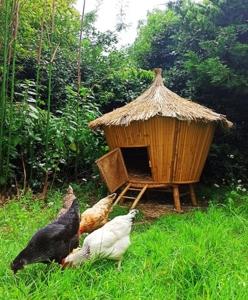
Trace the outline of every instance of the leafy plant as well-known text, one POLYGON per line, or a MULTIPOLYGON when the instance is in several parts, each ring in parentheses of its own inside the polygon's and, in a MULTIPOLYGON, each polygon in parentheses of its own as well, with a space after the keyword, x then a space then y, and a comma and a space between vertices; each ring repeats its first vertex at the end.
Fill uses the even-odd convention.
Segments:
POLYGON ((247 6, 246 0, 233 1, 229 0, 219 1, 212 0, 201 3, 183 0, 170 1, 164 10, 155 10, 148 15, 147 22, 140 25, 138 37, 129 51, 138 66, 145 68, 163 67, 167 86, 183 96, 194 100, 227 116, 235 125, 230 134, 218 133, 215 142, 215 146, 211 152, 211 157, 208 161, 207 171, 214 166, 221 166, 212 170, 212 175, 208 177, 209 171, 205 175, 206 179, 227 177, 231 183, 233 177, 248 180, 246 171, 248 167, 247 150, 247 105, 248 87, 247 83, 248 51, 247 43, 248 39, 247 10, 243 10, 247 6), (227 157, 227 153, 235 155, 235 160, 229 161, 227 157))

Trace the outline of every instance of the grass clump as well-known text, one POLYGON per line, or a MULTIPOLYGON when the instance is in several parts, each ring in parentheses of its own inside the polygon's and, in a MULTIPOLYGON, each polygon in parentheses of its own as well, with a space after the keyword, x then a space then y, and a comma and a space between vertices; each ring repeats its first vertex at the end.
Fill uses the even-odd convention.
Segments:
MULTIPOLYGON (((134 227, 132 235, 132 244, 125 255, 121 272, 117 272, 114 261, 102 260, 93 263, 89 262, 78 268, 63 271, 55 264, 48 266, 40 264, 28 266, 15 277, 9 267, 11 261, 25 245, 35 230, 51 221, 56 215, 61 203, 62 193, 54 192, 49 196, 48 205, 32 199, 30 194, 18 201, 10 202, 0 209, 0 249, 1 253, 0 270, 0 299, 11 299, 131 299, 248 299, 248 291, 247 287, 248 277, 247 254, 248 237, 247 230, 247 208, 248 196, 232 192, 225 194, 226 202, 220 205, 212 203, 206 211, 197 210, 183 215, 174 214, 165 216, 148 225, 138 222, 134 227)), ((79 196, 82 210, 86 203, 87 194, 83 193, 79 196)), ((112 217, 126 212, 122 209, 117 207, 112 213, 112 217)))

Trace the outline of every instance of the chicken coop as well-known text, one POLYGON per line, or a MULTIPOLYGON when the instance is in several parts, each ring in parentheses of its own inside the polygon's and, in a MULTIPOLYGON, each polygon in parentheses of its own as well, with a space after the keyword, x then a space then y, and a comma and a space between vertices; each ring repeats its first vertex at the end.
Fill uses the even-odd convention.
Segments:
POLYGON ((225 127, 231 127, 232 123, 223 115, 217 113, 195 102, 183 98, 165 87, 162 77, 162 70, 157 68, 155 79, 151 86, 137 98, 124 106, 109 112, 89 123, 91 129, 101 128, 104 132, 110 152, 96 161, 103 179, 111 193, 118 189, 122 189, 116 201, 117 202, 127 199, 133 199, 132 209, 136 206, 147 189, 154 188, 165 188, 172 191, 175 209, 181 212, 180 195, 180 185, 188 185, 188 191, 193 205, 197 205, 194 187, 194 183, 199 182, 200 178, 211 144, 216 126, 220 124, 225 127), (137 192, 136 196, 127 196, 129 191, 137 192))

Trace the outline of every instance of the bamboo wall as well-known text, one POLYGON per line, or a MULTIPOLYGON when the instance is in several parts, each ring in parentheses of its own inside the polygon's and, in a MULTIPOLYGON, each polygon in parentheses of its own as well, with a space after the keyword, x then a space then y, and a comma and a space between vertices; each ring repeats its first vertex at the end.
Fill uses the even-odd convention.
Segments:
POLYGON ((199 181, 200 176, 211 144, 215 127, 212 123, 208 124, 197 122, 190 122, 180 121, 174 118, 155 117, 146 121, 141 121, 133 122, 128 126, 115 126, 105 127, 104 130, 107 142, 111 150, 118 147, 147 146, 152 167, 151 169, 154 183, 186 183, 199 181))

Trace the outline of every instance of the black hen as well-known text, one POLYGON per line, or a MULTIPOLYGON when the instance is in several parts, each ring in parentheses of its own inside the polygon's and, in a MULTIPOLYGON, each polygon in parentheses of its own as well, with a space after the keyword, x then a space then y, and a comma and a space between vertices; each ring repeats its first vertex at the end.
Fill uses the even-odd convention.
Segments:
POLYGON ((62 259, 66 257, 74 248, 78 247, 79 243, 79 234, 80 216, 79 207, 77 199, 75 199, 72 204, 68 211, 57 219, 56 221, 37 231, 31 239, 25 249, 21 251, 11 264, 11 268, 14 273, 21 269, 28 264, 40 262, 44 263, 48 263, 54 260, 56 263, 61 263, 62 259))

